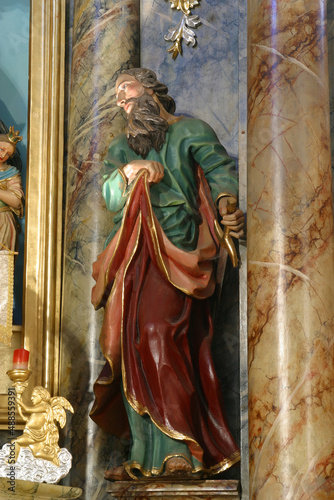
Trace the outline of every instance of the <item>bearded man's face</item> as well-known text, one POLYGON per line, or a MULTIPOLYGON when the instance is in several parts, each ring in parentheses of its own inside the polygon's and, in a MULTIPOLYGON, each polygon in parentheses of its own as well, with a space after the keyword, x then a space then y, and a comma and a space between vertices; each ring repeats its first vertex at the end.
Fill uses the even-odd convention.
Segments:
POLYGON ((144 88, 135 78, 130 75, 123 74, 117 79, 116 88, 117 105, 123 108, 127 114, 128 122, 126 130, 128 143, 129 147, 134 150, 136 154, 146 158, 150 150, 154 148, 156 151, 160 151, 163 145, 168 127, 167 121, 160 117, 160 109, 159 104, 153 99, 153 90, 144 88))
POLYGON ((132 107, 132 98, 136 98, 142 96, 146 90, 132 75, 123 74, 118 77, 116 84, 116 90, 117 106, 122 107, 128 115, 130 114, 132 107))

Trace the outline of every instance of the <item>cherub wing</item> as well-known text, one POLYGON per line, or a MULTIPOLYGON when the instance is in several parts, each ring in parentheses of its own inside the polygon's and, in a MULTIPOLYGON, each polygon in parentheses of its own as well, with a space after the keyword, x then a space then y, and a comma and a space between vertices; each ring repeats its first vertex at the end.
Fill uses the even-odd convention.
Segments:
POLYGON ((63 397, 53 397, 50 401, 51 406, 53 410, 53 414, 55 421, 56 419, 59 423, 61 428, 65 427, 66 419, 66 414, 65 410, 68 410, 72 412, 70 413, 74 413, 73 407, 72 406, 69 402, 68 400, 63 397))

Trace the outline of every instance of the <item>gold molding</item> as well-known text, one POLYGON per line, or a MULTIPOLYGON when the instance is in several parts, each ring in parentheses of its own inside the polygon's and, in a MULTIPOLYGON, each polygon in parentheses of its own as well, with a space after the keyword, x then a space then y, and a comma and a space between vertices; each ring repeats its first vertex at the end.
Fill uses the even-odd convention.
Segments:
POLYGON ((29 107, 26 214, 25 262, 23 321, 24 337, 24 347, 30 351, 30 360, 29 367, 32 372, 31 385, 42 385, 52 394, 58 394, 59 341, 61 274, 62 226, 63 153, 64 89, 65 35, 65 0, 31 0, 30 25, 29 107))

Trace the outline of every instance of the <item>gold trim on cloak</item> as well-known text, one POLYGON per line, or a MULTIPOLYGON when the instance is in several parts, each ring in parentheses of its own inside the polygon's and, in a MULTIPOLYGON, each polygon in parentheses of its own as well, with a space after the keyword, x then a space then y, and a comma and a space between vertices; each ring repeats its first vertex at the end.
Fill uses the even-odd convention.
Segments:
MULTIPOLYGON (((164 458, 162 466, 159 468, 154 467, 150 470, 144 468, 139 462, 135 461, 128 461, 123 464, 127 473, 132 479, 137 480, 141 477, 136 475, 132 472, 134 468, 135 469, 139 470, 141 474, 145 477, 159 476, 163 471, 166 461, 171 458, 181 457, 189 462, 189 458, 182 454, 170 454, 164 458)), ((240 460, 240 452, 236 452, 230 457, 225 459, 218 464, 207 469, 207 468, 199 466, 193 468, 190 472, 195 475, 200 473, 207 477, 220 473, 226 470, 232 466, 240 460)))
POLYGON ((127 191, 128 183, 127 178, 124 173, 122 168, 118 168, 118 172, 121 176, 124 183, 124 185, 122 193, 122 197, 128 196, 127 195, 127 191))
MULTIPOLYGON (((0 183, 7 182, 16 178, 17 177, 18 177, 22 174, 18 173, 16 174, 11 177, 4 179, 0 180, 0 183)), ((4 170, 0 170, 0 172, 2 171, 6 171, 4 170)))
MULTIPOLYGON (((162 466, 158 468, 154 467, 150 470, 144 468, 139 462, 135 461, 129 461, 124 463, 125 470, 129 475, 133 479, 137 480, 140 478, 131 472, 135 469, 139 470, 142 475, 146 477, 157 476, 161 475, 165 466, 166 462, 171 458, 178 458, 176 457, 184 458, 190 464, 189 458, 184 455, 185 454, 171 454, 166 456, 163 461, 162 466)), ((191 472, 192 474, 196 474, 202 471, 202 467, 194 467, 191 472)))

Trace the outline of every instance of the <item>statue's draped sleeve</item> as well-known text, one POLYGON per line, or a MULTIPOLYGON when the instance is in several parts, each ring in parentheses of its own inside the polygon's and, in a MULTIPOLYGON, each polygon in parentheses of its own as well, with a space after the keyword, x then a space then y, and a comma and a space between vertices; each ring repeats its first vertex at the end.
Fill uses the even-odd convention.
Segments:
POLYGON ((127 180, 122 170, 127 162, 125 158, 124 152, 121 147, 117 146, 119 141, 116 138, 109 147, 102 171, 102 175, 104 182, 102 190, 102 194, 105 200, 108 210, 112 212, 117 212, 123 209, 127 200, 128 188, 127 180))
POLYGON ((235 162, 227 153, 225 149, 219 141, 213 129, 206 123, 199 120, 193 120, 189 125, 189 131, 184 140, 184 150, 190 152, 197 164, 201 166, 211 191, 211 197, 214 202, 218 199, 222 192, 231 194, 237 197, 238 187, 237 174, 235 168, 235 162))

